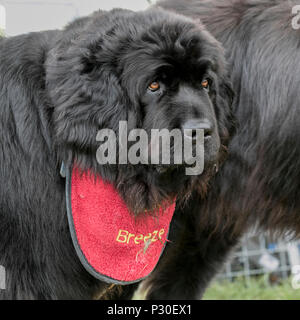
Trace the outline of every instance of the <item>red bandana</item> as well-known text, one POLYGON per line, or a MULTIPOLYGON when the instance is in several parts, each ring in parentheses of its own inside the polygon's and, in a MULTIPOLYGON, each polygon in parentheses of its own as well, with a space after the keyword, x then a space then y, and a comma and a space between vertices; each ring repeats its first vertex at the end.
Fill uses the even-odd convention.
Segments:
POLYGON ((112 185, 104 182, 100 178, 95 181, 88 173, 80 174, 79 170, 73 169, 71 174, 67 169, 66 182, 66 194, 69 225, 74 246, 81 262, 88 272, 98 279, 106 282, 118 284, 130 284, 141 280, 150 274, 158 262, 166 243, 171 221, 175 208, 175 203, 163 209, 159 209, 155 216, 145 215, 135 218, 112 185))

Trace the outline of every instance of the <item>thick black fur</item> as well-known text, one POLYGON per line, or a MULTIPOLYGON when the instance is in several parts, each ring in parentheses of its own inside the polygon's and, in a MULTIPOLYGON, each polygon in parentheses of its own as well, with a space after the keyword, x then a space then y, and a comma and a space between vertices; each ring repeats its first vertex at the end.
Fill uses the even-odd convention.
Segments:
POLYGON ((210 183, 209 193, 204 201, 195 195, 185 208, 177 211, 178 220, 174 226, 173 244, 168 245, 168 251, 149 284, 148 299, 163 298, 167 299, 184 298, 192 299, 201 297, 210 280, 222 266, 228 254, 248 228, 257 226, 277 234, 289 234, 296 237, 300 236, 300 95, 299 87, 300 79, 300 31, 292 29, 292 6, 300 3, 298 1, 272 0, 165 0, 157 4, 163 7, 202 21, 211 33, 224 45, 230 68, 231 79, 236 93, 233 109, 237 124, 237 131, 229 146, 229 157, 220 171, 210 183))
MULTIPOLYGON (((65 203, 65 181, 59 174, 62 161, 69 165, 76 162, 77 166, 113 183, 132 211, 136 214, 154 208, 162 202, 176 196, 179 200, 188 197, 194 189, 198 194, 205 194, 208 179, 212 176, 218 163, 223 161, 229 139, 233 129, 231 111, 232 93, 228 80, 222 47, 199 23, 158 8, 139 13, 123 10, 96 13, 92 16, 75 21, 64 30, 35 33, 0 40, 0 216, 0 264, 6 268, 6 290, 0 290, 0 299, 88 299, 101 296, 107 285, 96 280, 87 273, 80 263, 72 244, 68 228, 65 203), (169 167, 165 170, 151 166, 112 165, 100 166, 96 160, 96 151, 100 144, 95 139, 99 129, 106 128, 117 130, 119 120, 128 120, 131 128, 183 128, 188 120, 209 119, 213 125, 206 143, 205 173, 199 177, 187 177, 184 173, 184 167, 169 167), (146 89, 152 81, 160 81, 161 89, 154 93, 146 89), (201 82, 206 76, 210 81, 210 92, 201 88, 201 82)), ((133 288, 125 288, 123 297, 128 296, 133 288)))

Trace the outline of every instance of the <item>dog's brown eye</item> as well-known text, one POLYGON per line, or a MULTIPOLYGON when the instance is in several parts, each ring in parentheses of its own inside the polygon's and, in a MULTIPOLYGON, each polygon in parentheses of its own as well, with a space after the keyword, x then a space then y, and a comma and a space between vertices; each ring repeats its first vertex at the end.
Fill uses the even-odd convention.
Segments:
POLYGON ((207 79, 203 79, 205 80, 202 80, 201 84, 204 89, 209 89, 209 81, 207 79))
POLYGON ((155 81, 151 83, 148 87, 149 90, 153 92, 154 92, 160 89, 160 85, 159 82, 155 81))

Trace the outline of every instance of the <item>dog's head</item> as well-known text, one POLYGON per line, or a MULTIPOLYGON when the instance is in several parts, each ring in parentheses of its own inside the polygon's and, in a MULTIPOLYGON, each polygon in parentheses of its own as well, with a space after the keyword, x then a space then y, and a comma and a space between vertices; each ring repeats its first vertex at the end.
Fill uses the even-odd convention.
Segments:
MULTIPOLYGON (((114 10, 108 13, 99 12, 90 17, 75 22, 66 28, 53 50, 49 54, 46 64, 47 89, 53 105, 54 138, 59 160, 70 164, 74 162, 83 169, 90 169, 113 183, 131 210, 136 213, 143 212, 147 209, 152 209, 166 200, 187 197, 195 187, 203 192, 208 180, 215 172, 224 155, 232 127, 231 110, 232 91, 227 80, 225 62, 221 46, 204 28, 201 24, 188 19, 156 8, 136 13, 124 10, 114 10), (204 172, 198 176, 186 175, 185 169, 188 165, 184 157, 181 164, 176 163, 172 155, 168 164, 146 162, 125 164, 120 161, 120 142, 127 134, 123 132, 120 137, 120 121, 127 124, 128 132, 133 129, 143 129, 150 137, 152 129, 166 129, 170 132, 175 128, 191 140, 193 151, 200 140, 204 143, 204 172), (116 164, 102 164, 97 161, 97 153, 101 144, 108 141, 99 137, 99 131, 104 129, 115 132, 116 136, 112 141, 116 142, 116 164), (197 136, 195 129, 200 129, 204 136, 197 136)), ((140 159, 149 160, 152 147, 145 158, 142 150, 138 151, 140 159)), ((126 152, 132 147, 133 141, 126 143, 126 152)), ((169 146, 175 148, 171 141, 169 146)), ((148 140, 147 146, 152 146, 148 140)))

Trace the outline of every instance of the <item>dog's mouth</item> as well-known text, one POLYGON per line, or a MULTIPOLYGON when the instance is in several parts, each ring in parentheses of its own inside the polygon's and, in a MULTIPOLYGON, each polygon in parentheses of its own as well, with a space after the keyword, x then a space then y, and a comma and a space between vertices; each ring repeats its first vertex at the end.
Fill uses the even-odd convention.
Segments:
MULTIPOLYGON (((167 149, 163 149, 163 146, 160 145, 159 155, 155 154, 160 161, 155 164, 150 163, 149 167, 158 174, 164 176, 168 174, 181 175, 183 174, 188 175, 195 175, 199 176, 204 173, 205 167, 209 167, 217 161, 218 157, 218 148, 213 148, 216 149, 212 151, 210 146, 214 145, 214 140, 211 134, 206 134, 202 137, 195 136, 193 131, 191 136, 186 136, 179 144, 171 140, 167 149), (191 171, 192 168, 197 170, 191 171)), ((146 156, 148 159, 152 159, 152 150, 150 147, 150 153, 146 156)))
MULTIPOLYGON (((142 140, 142 134, 139 140, 134 141, 130 138, 125 144, 120 138, 116 148, 117 154, 116 160, 117 164, 112 167, 109 162, 105 167, 99 166, 99 173, 103 178, 112 183, 125 202, 130 211, 137 215, 144 212, 150 212, 165 203, 190 193, 191 189, 195 187, 197 181, 204 181, 206 176, 210 175, 211 163, 215 161, 217 154, 217 148, 211 149, 212 143, 206 140, 214 140, 210 135, 206 137, 204 133, 199 136, 191 134, 185 141, 181 132, 179 132, 180 138, 172 136, 167 136, 151 139, 142 140), (188 150, 186 146, 190 147, 188 150)), ((103 158, 107 157, 107 154, 115 154, 103 152, 103 158)), ((106 144, 107 148, 111 144, 106 144)))
POLYGON ((162 165, 157 165, 153 166, 154 170, 160 175, 163 175, 168 173, 170 174, 174 173, 174 174, 180 170, 181 168, 182 170, 182 165, 175 164, 173 165, 166 165, 160 164, 162 165))

